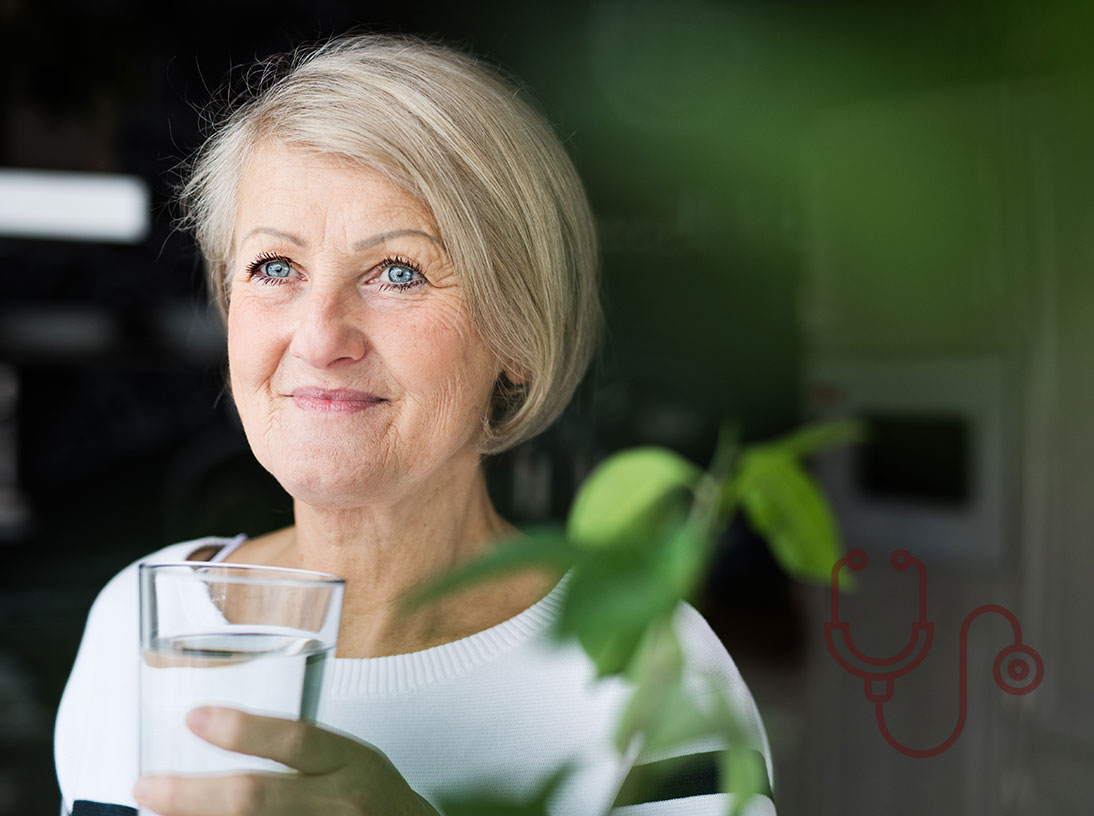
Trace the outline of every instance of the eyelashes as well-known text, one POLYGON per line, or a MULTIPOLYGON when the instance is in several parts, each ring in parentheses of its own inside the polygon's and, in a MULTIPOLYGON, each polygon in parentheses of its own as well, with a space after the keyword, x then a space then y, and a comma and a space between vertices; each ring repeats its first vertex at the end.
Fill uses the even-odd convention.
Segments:
POLYGON ((249 279, 265 285, 280 285, 292 279, 290 274, 295 271, 289 259, 270 253, 263 253, 248 265, 247 270, 249 279))
POLYGON ((408 259, 398 256, 393 256, 386 259, 377 265, 380 279, 386 276, 389 280, 382 280, 377 290, 381 291, 388 291, 392 290, 402 292, 426 284, 427 281, 419 265, 408 259))
MULTIPOLYGON (((386 258, 369 270, 369 283, 378 281, 377 291, 387 291, 404 292, 428 283, 419 264, 402 256, 394 255, 386 258)), ((248 279, 267 286, 280 286, 302 278, 290 258, 272 253, 263 253, 254 259, 246 268, 248 279)))

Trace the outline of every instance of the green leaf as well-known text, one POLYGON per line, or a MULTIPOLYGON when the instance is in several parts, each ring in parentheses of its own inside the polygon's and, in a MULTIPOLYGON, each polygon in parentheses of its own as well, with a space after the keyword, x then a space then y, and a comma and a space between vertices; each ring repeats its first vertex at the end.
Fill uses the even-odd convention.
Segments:
POLYGON ((522 803, 518 801, 500 801, 486 793, 477 795, 470 795, 464 798, 446 800, 442 801, 442 811, 445 816, 549 816, 545 804, 537 802, 522 803))
POLYGON ((677 599, 686 599, 691 597, 704 573, 712 545, 709 531, 699 523, 690 520, 677 524, 664 535, 655 550, 653 568, 677 599))
POLYGON ((647 629, 672 615, 679 602, 690 594, 701 576, 710 543, 679 508, 668 512, 641 535, 616 539, 612 546, 583 551, 572 574, 560 617, 558 630, 561 635, 576 637, 597 667, 598 676, 620 673, 628 667, 647 629))
POLYGON ((754 795, 765 789, 767 769, 762 756, 757 749, 756 741, 742 724, 739 713, 728 697, 723 686, 712 680, 708 685, 714 705, 714 719, 725 744, 720 765, 722 791, 733 794, 733 807, 730 816, 738 816, 754 795))
POLYGON ((637 737, 644 754, 658 754, 718 732, 718 724, 709 714, 700 709, 693 696, 684 684, 682 652, 670 622, 666 621, 651 630, 635 660, 636 666, 632 673, 635 689, 620 722, 616 738, 616 746, 622 754, 637 737))
POLYGON ((559 635, 576 637, 595 665, 599 677, 622 672, 630 662, 647 628, 656 621, 670 614, 679 600, 653 566, 652 548, 630 547, 601 551, 600 557, 585 560, 571 577, 558 624, 559 635))
POLYGON ((762 446, 751 450, 743 456, 737 482, 738 495, 753 525, 766 539, 777 561, 791 576, 828 581, 832 565, 843 553, 828 504, 813 480, 794 457, 777 447, 762 446))
POLYGON ((721 767, 721 784, 724 791, 733 793, 733 808, 730 816, 737 816, 743 812, 750 799, 764 788, 763 782, 766 772, 761 756, 753 750, 731 750, 723 751, 721 767))
POLYGON ((616 732, 616 747, 622 755, 634 739, 640 737, 644 749, 648 749, 649 737, 660 730, 665 716, 665 703, 679 686, 683 675, 683 655, 670 621, 666 619, 658 625, 653 625, 647 630, 627 676, 634 684, 634 691, 624 711, 616 732))
POLYGON ((825 449, 863 441, 865 434, 864 426, 858 420, 839 420, 810 424, 802 427, 770 443, 766 447, 776 448, 789 455, 799 458, 807 457, 825 449))
POLYGON ((668 449, 657 447, 641 447, 624 451, 608 458, 598 466, 582 486, 572 506, 567 527, 568 534, 575 543, 589 547, 603 546, 627 537, 632 537, 657 524, 671 508, 679 505, 672 499, 691 490, 701 475, 701 470, 683 457, 668 449))
POLYGON ((496 546, 478 558, 445 573, 410 594, 405 601, 407 606, 413 608, 492 577, 539 566, 567 569, 574 565, 581 556, 581 552, 573 547, 562 533, 556 530, 545 529, 531 532, 525 536, 500 541, 496 546))
POLYGON ((687 500, 704 473, 680 455, 660 447, 631 448, 607 459, 591 474, 576 498, 569 517, 568 534, 576 549, 581 551, 563 607, 559 628, 560 634, 576 636, 602 676, 621 673, 630 663, 647 628, 654 622, 669 615, 681 598, 689 596, 702 573, 709 549, 709 537, 701 526, 690 521, 687 500))
POLYGON ((548 803, 557 791, 566 781, 574 770, 568 766, 563 766, 551 775, 538 789, 518 798, 503 798, 488 788, 475 789, 459 794, 447 794, 440 799, 441 812, 446 816, 549 816, 548 803))

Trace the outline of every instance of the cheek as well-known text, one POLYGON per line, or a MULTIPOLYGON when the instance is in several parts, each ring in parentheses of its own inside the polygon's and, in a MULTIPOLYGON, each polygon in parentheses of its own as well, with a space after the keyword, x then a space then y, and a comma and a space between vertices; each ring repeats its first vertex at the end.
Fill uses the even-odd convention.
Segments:
POLYGON ((431 319, 415 320, 400 331, 391 333, 384 349, 376 348, 386 362, 389 374, 418 402, 434 410, 441 409, 446 413, 479 413, 490 394, 498 372, 496 360, 483 345, 466 320, 436 316, 431 319))
POLYGON ((228 316, 227 346, 230 380, 237 401, 248 398, 248 388, 267 379, 275 368, 280 357, 276 335, 271 329, 275 325, 268 316, 264 316, 261 309, 256 309, 247 304, 241 304, 237 307, 233 304, 228 316))

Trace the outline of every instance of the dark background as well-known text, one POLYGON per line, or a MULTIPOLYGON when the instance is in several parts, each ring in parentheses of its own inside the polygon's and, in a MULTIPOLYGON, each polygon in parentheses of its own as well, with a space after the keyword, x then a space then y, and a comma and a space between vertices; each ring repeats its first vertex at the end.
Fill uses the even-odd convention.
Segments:
MULTIPOLYGON (((259 533, 290 522, 288 500, 250 457, 223 389, 223 343, 206 301, 199 260, 190 239, 173 231, 172 189, 218 106, 225 80, 255 58, 353 28, 434 35, 497 63, 524 82, 561 135, 587 184, 603 240, 608 336, 595 370, 569 414, 548 434, 491 463, 491 481, 500 509, 518 523, 562 518, 578 479, 605 453, 633 444, 664 443, 705 464, 723 419, 737 420, 746 439, 764 439, 800 421, 803 344, 798 316, 803 240, 797 164, 799 137, 831 110, 862 101, 981 81, 1035 76, 1083 61, 1083 17, 1053 4, 748 2, 371 3, 327 0, 164 3, 0 1, 0 167, 135 173, 152 189, 153 227, 146 241, 132 246, 0 238, 0 360, 17 382, 18 485, 30 515, 0 534, 0 814, 53 813, 57 799, 50 755, 52 720, 88 607, 99 588, 123 565, 168 543, 206 534, 259 533)), ((787 581, 749 531, 737 524, 720 552, 703 609, 745 670, 793 674, 805 651, 801 612, 787 581)))

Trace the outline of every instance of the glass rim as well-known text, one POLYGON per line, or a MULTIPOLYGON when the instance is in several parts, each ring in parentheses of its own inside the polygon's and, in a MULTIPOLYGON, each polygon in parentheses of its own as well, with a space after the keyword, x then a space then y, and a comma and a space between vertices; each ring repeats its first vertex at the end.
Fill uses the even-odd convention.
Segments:
POLYGON ((218 562, 181 561, 177 562, 141 562, 138 566, 142 575, 159 569, 164 572, 179 571, 184 567, 192 572, 200 572, 203 568, 209 570, 224 570, 238 573, 234 575, 221 573, 214 577, 217 582, 233 584, 261 584, 300 587, 344 586, 346 582, 344 578, 328 573, 297 568, 218 562), (246 571, 276 573, 283 574, 288 577, 280 577, 242 574, 246 571))

